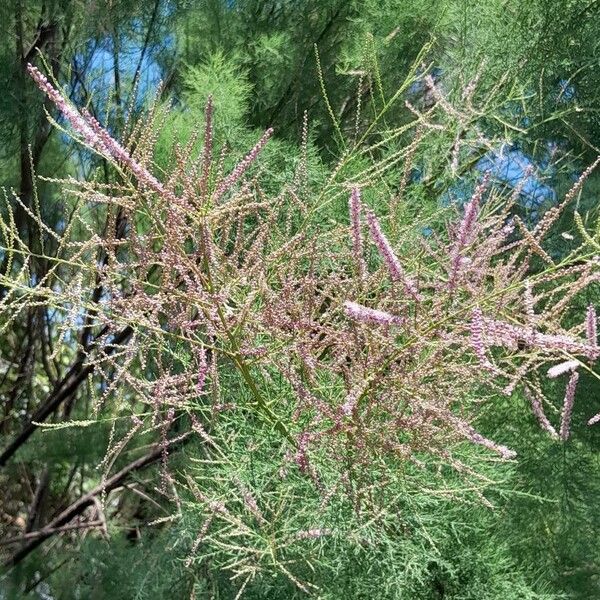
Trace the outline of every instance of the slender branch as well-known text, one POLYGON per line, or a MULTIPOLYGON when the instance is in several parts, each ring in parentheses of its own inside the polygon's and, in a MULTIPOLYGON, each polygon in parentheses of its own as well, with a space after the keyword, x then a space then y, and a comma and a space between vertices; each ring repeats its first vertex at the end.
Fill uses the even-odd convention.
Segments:
POLYGON ((103 527, 105 523, 103 520, 96 520, 94 521, 76 523, 48 529, 44 528, 40 530, 23 534, 23 535, 10 538, 4 540, 0 540, 0 546, 10 545, 23 542, 29 540, 33 540, 48 534, 52 535, 69 531, 91 528, 98 527, 103 527))
POLYGON ((40 520, 40 509, 43 503, 44 498, 48 489, 49 481, 49 467, 46 465, 43 470, 38 482, 36 488, 29 511, 25 532, 26 536, 35 529, 40 520))
POLYGON ((95 504, 96 497, 110 492, 120 485, 131 473, 144 468, 159 460, 163 455, 164 449, 178 446, 188 439, 192 432, 190 431, 174 438, 165 443, 156 444, 149 453, 130 463, 118 472, 82 496, 68 507, 54 519, 39 531, 35 532, 36 536, 6 561, 3 566, 9 568, 17 565, 46 540, 56 533, 62 531, 63 526, 68 524, 75 516, 79 515, 89 506, 95 504))
MULTIPOLYGON (((84 364, 85 354, 80 353, 78 357, 67 374, 59 382, 43 404, 32 416, 22 430, 5 449, 0 455, 0 468, 6 465, 8 461, 39 427, 38 423, 44 422, 48 417, 77 391, 79 387, 95 369, 95 364, 84 364)), ((131 327, 127 326, 117 334, 102 352, 103 356, 108 356, 118 349, 119 345, 128 341, 134 331, 131 327)), ((94 349, 94 343, 90 349, 94 349)))
POLYGON ((292 76, 286 89, 280 98, 277 104, 270 113, 268 122, 273 123, 280 112, 281 112, 293 93, 294 85, 298 85, 299 77, 303 71, 306 63, 312 54, 312 49, 315 44, 320 45, 324 38, 328 35, 330 31, 337 22, 340 15, 345 5, 343 2, 338 5, 330 18, 312 44, 307 44, 308 51, 300 63, 298 63, 296 70, 292 76))
MULTIPOLYGON (((137 90, 137 86, 141 75, 141 71, 146 52, 149 45, 152 33, 160 4, 160 0, 155 0, 155 3, 148 27, 143 45, 140 53, 140 57, 135 70, 131 88, 131 93, 135 94, 137 90)), ((130 105, 132 99, 128 99, 128 105, 130 105)))

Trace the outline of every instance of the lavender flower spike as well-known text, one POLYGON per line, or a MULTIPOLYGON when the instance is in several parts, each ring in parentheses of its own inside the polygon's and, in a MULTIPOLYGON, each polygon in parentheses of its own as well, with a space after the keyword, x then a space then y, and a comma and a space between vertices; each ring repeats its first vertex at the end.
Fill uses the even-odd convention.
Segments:
POLYGON ((588 420, 587 425, 590 426, 591 426, 599 422, 600 422, 600 413, 598 413, 588 420))
POLYGON ((596 349, 588 344, 566 335, 541 334, 530 327, 522 327, 483 316, 483 323, 488 345, 493 346, 502 346, 511 349, 517 349, 520 340, 527 344, 548 351, 565 351, 577 355, 582 354, 588 356, 592 353, 597 353, 596 349))
POLYGON ((329 529, 323 528, 314 528, 316 529, 311 529, 299 531, 295 534, 297 539, 313 539, 329 535, 333 532, 329 529))
POLYGON ((374 242, 383 258, 393 281, 397 281, 402 282, 406 293, 413 297, 416 300, 421 300, 416 283, 410 278, 406 276, 405 272, 399 260, 393 250, 390 243, 382 231, 380 224, 374 213, 370 209, 367 212, 367 221, 370 232, 374 242))
POLYGON ((516 452, 509 448, 485 437, 478 432, 469 424, 457 418, 455 422, 458 427, 459 432, 472 442, 482 446, 500 455, 503 459, 508 460, 515 458, 517 456, 516 452))
POLYGON ((241 160, 235 168, 219 185, 215 193, 215 201, 234 185, 242 176, 245 172, 256 159, 267 143, 270 138, 273 134, 274 130, 270 128, 265 131, 265 132, 261 138, 245 157, 241 160))
POLYGON ((567 372, 576 370, 579 366, 579 361, 575 360, 570 360, 558 364, 552 367, 548 370, 547 374, 549 378, 555 378, 567 372))
POLYGON ((341 415, 349 416, 352 414, 364 389, 359 387, 354 389, 348 393, 344 403, 340 408, 341 415))
POLYGON ((508 460, 514 459, 517 455, 517 453, 511 449, 503 445, 497 443, 485 437, 473 429, 466 437, 474 443, 482 446, 500 455, 503 459, 508 460))
POLYGON ((91 128, 107 149, 109 156, 126 164, 139 181, 160 195, 175 203, 180 200, 171 191, 166 189, 147 169, 131 157, 128 151, 113 138, 109 134, 95 118, 84 109, 83 111, 84 117, 89 124, 91 128))
POLYGON ((357 264, 359 279, 364 279, 366 268, 363 253, 363 243, 361 231, 361 223, 360 219, 362 206, 360 198, 360 188, 354 187, 351 192, 349 203, 349 209, 354 258, 357 264))
POLYGON ((571 376, 567 385, 563 406, 561 417, 560 437, 562 441, 566 441, 569 437, 570 433, 570 425, 577 383, 579 378, 578 372, 574 371, 571 376))
MULTIPOLYGON (((597 348, 597 318, 596 311, 593 305, 591 303, 588 307, 586 315, 586 332, 588 343, 592 348, 597 348)), ((589 356, 590 360, 594 360, 598 358, 598 352, 590 351, 589 356)))
POLYGON ((344 311, 346 315, 352 319, 363 322, 384 325, 402 325, 405 321, 405 319, 380 310, 368 308, 354 302, 346 301, 344 304, 344 311))
POLYGON ((203 393, 205 386, 207 374, 208 374, 209 366, 205 349, 202 346, 197 353, 198 367, 196 390, 199 395, 203 393))
POLYGON ((453 424, 457 432, 472 442, 482 446, 498 454, 504 459, 509 460, 516 457, 516 452, 505 446, 497 443, 485 437, 478 432, 467 422, 457 417, 450 413, 445 415, 446 420, 453 424))
POLYGON ((82 135, 86 143, 105 156, 121 161, 129 167, 138 180, 159 194, 173 201, 178 201, 173 193, 165 189, 159 181, 145 168, 133 159, 126 149, 110 136, 108 132, 102 127, 94 117, 85 111, 83 115, 70 105, 56 89, 52 86, 44 75, 33 65, 28 64, 27 69, 39 88, 56 106, 69 122, 75 131, 82 135))
POLYGON ((489 180, 489 173, 486 173, 482 181, 475 191, 465 208, 463 218, 460 224, 456 241, 452 253, 452 257, 451 267, 448 284, 448 288, 452 290, 455 288, 461 266, 464 264, 461 255, 465 247, 469 245, 474 232, 479 212, 479 206, 489 180))
POLYGON ((541 402, 537 395, 526 386, 524 386, 524 394, 531 404, 533 412, 541 427, 546 430, 553 439, 558 439, 559 436, 554 428, 550 423, 544 412, 541 402))
POLYGON ((90 126, 74 107, 70 105, 60 93, 50 84, 48 80, 37 68, 28 63, 27 68, 30 75, 37 85, 40 90, 52 101, 77 132, 82 135, 86 142, 88 144, 106 156, 110 156, 110 153, 102 141, 96 134, 90 126))
POLYGON ((486 352, 486 346, 484 340, 484 328, 483 315, 481 309, 478 307, 473 310, 470 330, 471 334, 471 344, 475 353, 484 369, 495 371, 494 367, 488 358, 486 352))

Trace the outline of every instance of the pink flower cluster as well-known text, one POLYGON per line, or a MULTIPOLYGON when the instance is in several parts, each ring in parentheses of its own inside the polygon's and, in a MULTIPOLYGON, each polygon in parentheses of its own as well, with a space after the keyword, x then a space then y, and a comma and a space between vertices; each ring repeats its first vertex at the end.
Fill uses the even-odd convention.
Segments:
POLYGON ((360 198, 360 189, 355 187, 351 192, 349 202, 349 209, 352 241, 353 245, 353 253, 358 269, 358 275, 360 280, 364 279, 366 271, 366 267, 363 255, 363 244, 361 228, 361 214, 362 206, 360 198))
POLYGON ((380 224, 373 211, 367 209, 367 224, 373 240, 384 260, 390 274, 391 279, 395 282, 402 282, 405 292, 415 300, 420 300, 417 283, 414 280, 407 276, 389 241, 383 232, 380 224))
POLYGON ((257 158, 273 134, 273 128, 268 128, 260 139, 247 155, 243 158, 229 175, 220 183, 215 192, 214 197, 216 201, 237 182, 243 175, 249 167, 257 158))
POLYGON ((108 158, 112 158, 125 164, 137 178, 143 184, 162 196, 172 200, 177 200, 174 194, 168 190, 144 167, 132 158, 128 151, 119 144, 98 122, 93 116, 86 111, 82 115, 74 108, 67 101, 49 82, 45 76, 33 65, 27 64, 28 71, 38 86, 56 106, 65 117, 75 131, 82 135, 84 140, 88 145, 108 158))
POLYGON ((561 415, 561 425, 559 433, 561 440, 565 441, 569 438, 570 432, 570 427, 572 412, 574 404, 575 394, 577 384, 579 377, 578 372, 573 371, 571 375, 566 389, 562 412, 561 415))
POLYGON ((484 317, 482 321, 486 345, 491 346, 501 346, 515 351, 521 345, 532 347, 551 352, 562 351, 575 355, 580 354, 591 358, 598 356, 598 348, 588 343, 583 342, 566 335, 543 334, 531 328, 511 324, 501 320, 484 317))
POLYGON ((477 188, 466 206, 462 220, 460 224, 457 237, 452 251, 451 266, 448 283, 448 289, 453 290, 456 286, 460 271, 465 264, 462 254, 463 250, 471 243, 476 227, 480 204, 489 181, 489 173, 486 173, 483 180, 477 188))
POLYGON ((357 303, 349 301, 344 302, 344 311, 347 316, 355 320, 367 323, 371 323, 381 325, 401 325, 405 322, 404 318, 396 316, 384 311, 375 309, 368 308, 357 303))

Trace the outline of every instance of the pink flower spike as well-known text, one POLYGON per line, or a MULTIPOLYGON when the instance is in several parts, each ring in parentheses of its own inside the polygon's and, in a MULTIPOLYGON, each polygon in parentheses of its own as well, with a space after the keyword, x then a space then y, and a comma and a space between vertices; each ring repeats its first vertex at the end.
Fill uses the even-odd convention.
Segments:
POLYGON ((354 302, 346 301, 344 304, 344 311, 347 316, 358 321, 382 325, 402 325, 405 321, 405 319, 380 310, 368 308, 354 302))
POLYGON ((215 201, 226 192, 242 177, 245 172, 256 159, 267 143, 273 134, 274 130, 270 128, 265 131, 265 133, 251 150, 238 164, 234 169, 220 184, 215 192, 215 201))
POLYGON ((82 135, 86 143, 106 156, 110 156, 110 152, 101 140, 82 116, 50 83, 46 77, 34 66, 28 63, 27 68, 30 75, 38 87, 56 106, 73 128, 77 132, 82 135))
POLYGON ((361 229, 361 214, 362 206, 360 198, 360 189, 356 187, 352 189, 349 201, 349 209, 354 259, 357 265, 359 278, 364 279, 366 268, 363 253, 363 243, 361 229))
POLYGON ((209 368, 205 349, 202 346, 198 352, 198 365, 197 382, 196 386, 197 394, 202 394, 205 388, 206 378, 209 368))
POLYGON ((545 414, 540 400, 537 395, 526 386, 524 388, 524 396, 531 402, 532 410, 540 425, 545 430, 546 430, 553 439, 558 439, 558 435, 556 431, 549 421, 545 414))
POLYGON ((92 130, 101 141, 103 145, 108 151, 108 156, 120 161, 127 166, 140 182, 160 195, 166 197, 171 201, 176 203, 178 200, 174 194, 168 190, 143 166, 132 158, 127 150, 114 139, 87 110, 83 109, 83 115, 92 130))
POLYGON ((534 308, 535 306, 535 299, 533 293, 531 282, 527 280, 524 287, 524 305, 526 312, 529 324, 534 326, 536 323, 536 317, 534 308))
POLYGON ((471 344, 475 353, 484 369, 495 371, 495 368, 487 357, 486 350, 486 346, 484 340, 484 328, 483 315, 481 309, 477 307, 473 310, 470 330, 471 334, 471 344))
MULTIPOLYGON (((588 343, 592 348, 597 348, 597 317, 595 308, 591 303, 588 307, 586 315, 586 332, 588 343)), ((588 357, 592 360, 596 360, 598 357, 598 352, 590 351, 588 357)))
POLYGON ((353 390, 348 394, 344 403, 340 408, 342 414, 346 416, 350 416, 357 404, 360 394, 360 390, 353 390))
POLYGON ((329 535, 333 532, 329 529, 319 528, 314 528, 316 529, 303 530, 296 533, 296 538, 301 539, 313 539, 329 535))
POLYGON ((550 378, 556 378, 561 375, 570 371, 576 370, 579 366, 579 361, 575 360, 570 360, 558 364, 552 367, 548 370, 547 375, 550 378))
POLYGON ((470 244, 475 230, 481 201, 485 190, 488 184, 490 176, 489 172, 484 175, 482 182, 475 189, 472 197, 465 207, 464 214, 458 230, 458 234, 452 252, 451 268, 448 283, 448 287, 451 291, 455 288, 460 272, 465 264, 462 255, 464 248, 470 244))
POLYGON ((569 437, 570 433, 570 425, 577 383, 579 378, 578 372, 574 371, 571 376, 567 385, 563 406, 561 417, 560 437, 562 441, 566 441, 569 437))
POLYGON ((588 344, 566 335, 541 334, 530 327, 523 327, 511 324, 504 321, 483 317, 483 323, 488 345, 493 346, 502 346, 513 350, 518 348, 520 341, 532 346, 548 351, 564 351, 576 355, 582 354, 587 356, 591 353, 597 353, 596 349, 588 344))
POLYGON ((590 426, 591 426, 599 422, 600 422, 600 413, 597 413, 597 414, 588 420, 587 425, 590 426))
POLYGON ((72 128, 82 136, 87 144, 106 157, 125 163, 140 182, 159 194, 174 202, 179 200, 171 191, 166 189, 147 169, 132 158, 128 151, 113 138, 88 111, 84 109, 81 114, 52 86, 44 75, 34 66, 28 63, 27 70, 42 92, 54 103, 70 124, 72 128))
POLYGON ((416 300, 421 300, 420 296, 418 292, 418 288, 415 282, 407 276, 399 260, 382 230, 379 222, 375 215, 371 210, 367 210, 367 223, 373 240, 384 260, 393 281, 402 283, 407 294, 411 296, 416 300))
POLYGON ((464 435, 472 442, 482 446, 496 453, 506 460, 514 459, 517 455, 517 453, 511 449, 503 445, 497 443, 487 438, 482 435, 469 425, 465 424, 463 431, 464 435))
POLYGON ((475 430, 474 427, 467 422, 457 417, 450 413, 445 415, 445 419, 454 425, 456 431, 467 439, 474 443, 482 446, 500 455, 503 459, 508 460, 515 458, 518 454, 509 448, 485 437, 475 430))

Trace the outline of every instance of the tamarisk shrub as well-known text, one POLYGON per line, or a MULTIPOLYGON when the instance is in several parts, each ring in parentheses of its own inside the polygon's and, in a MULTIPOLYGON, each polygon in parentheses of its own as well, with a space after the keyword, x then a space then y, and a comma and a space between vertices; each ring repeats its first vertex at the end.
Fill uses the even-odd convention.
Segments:
MULTIPOLYGON (((470 400, 474 387, 486 386, 509 395, 520 385, 541 389, 536 381, 540 370, 558 361, 564 361, 549 370, 552 378, 599 357, 594 333, 582 338, 581 331, 587 324, 563 325, 571 299, 598 279, 598 259, 573 264, 572 256, 541 270, 534 263, 544 240, 537 232, 547 232, 559 212, 554 210, 537 225, 535 232, 517 236, 509 202, 502 202, 488 189, 485 206, 481 204, 489 184, 485 176, 466 206, 460 223, 450 225, 447 242, 440 239, 433 243, 422 240, 416 276, 408 275, 373 212, 366 209, 364 228, 358 217, 362 209, 357 188, 352 191, 350 204, 353 259, 358 274, 361 270, 363 245, 371 243, 379 253, 382 263, 356 287, 336 281, 339 290, 329 296, 347 296, 342 306, 345 319, 337 319, 336 334, 324 332, 318 340, 329 340, 329 360, 321 361, 318 367, 332 370, 332 376, 342 376, 346 393, 336 408, 311 391, 305 391, 307 424, 297 456, 298 465, 306 470, 311 447, 327 446, 329 455, 347 461, 348 443, 351 439, 352 461, 366 470, 372 460, 385 454, 405 458, 415 457, 422 450, 443 455, 452 442, 462 438, 484 447, 504 458, 514 458, 515 452, 479 434, 469 422, 469 404, 478 404, 482 399, 470 400)), ((566 441, 578 374, 568 383, 561 425, 561 438, 566 441)), ((533 407, 537 418, 549 428, 541 404, 537 401, 533 407)), ((595 313, 589 308, 587 332, 595 332, 595 313)), ((304 362, 304 369, 316 378, 315 362, 304 362)), ((302 343, 305 349, 316 343, 311 331, 302 343)), ((580 187, 587 173, 575 185, 580 187)), ((323 328, 331 328, 331 318, 323 328)))
MULTIPOLYGON (((22 206, 53 244, 45 277, 33 282, 28 269, 35 256, 18 236, 11 218, 0 223, 11 268, 1 282, 10 289, 0 304, 3 330, 29 306, 51 306, 62 331, 55 352, 78 357, 89 367, 94 400, 90 417, 108 414, 128 415, 132 427, 121 434, 114 427, 101 469, 106 477, 120 453, 141 434, 166 441, 168 434, 192 429, 203 448, 202 458, 185 471, 171 471, 165 442, 158 493, 177 498, 177 487, 187 489, 188 500, 203 517, 186 562, 191 566, 205 545, 212 547, 212 560, 246 584, 262 570, 277 569, 306 592, 313 588, 289 569, 301 566, 306 545, 340 533, 328 512, 333 506, 386 531, 402 499, 400 480, 429 481, 451 499, 474 495, 484 504, 489 458, 514 459, 516 452, 477 430, 478 408, 522 387, 542 428, 559 441, 568 440, 579 367, 590 370, 598 355, 595 308, 590 307, 584 322, 573 322, 572 302, 599 278, 600 265, 588 242, 556 263, 544 248, 546 235, 592 171, 586 170, 565 198, 530 231, 513 212, 516 195, 506 199, 486 174, 463 209, 447 215, 447 228, 426 239, 408 225, 387 222, 385 201, 371 207, 361 196, 372 179, 312 192, 307 186, 307 160, 301 157, 294 180, 272 195, 265 192, 259 159, 274 132, 267 130, 243 159, 227 169, 227 151, 213 148, 212 103, 206 103, 204 129, 176 148, 173 170, 159 176, 153 173, 152 154, 161 123, 161 109, 152 107, 148 123, 133 127, 127 139, 119 143, 90 113, 77 111, 34 66, 29 73, 87 147, 112 165, 112 181, 55 181, 73 201, 72 216, 62 232, 51 231, 29 208, 22 206), (569 373, 561 421, 553 425, 542 382, 549 368, 551 378, 569 373), (326 226, 315 217, 322 199, 342 190, 349 200, 349 218, 326 226), (240 470, 245 459, 255 453, 273 461, 260 467, 260 481, 251 485, 240 470), (304 500, 285 485, 290 480, 297 489, 316 489, 316 496, 304 500), (105 219, 105 227, 93 226, 88 216, 92 210, 105 219), (465 481, 464 492, 444 484, 456 477, 465 481), (464 446, 478 450, 477 459, 463 460, 464 446), (131 333, 115 348, 112 339, 124 330, 131 333)), ((418 141, 429 121, 418 113, 418 141)), ((174 519, 184 518, 187 505, 179 506, 174 519)))

